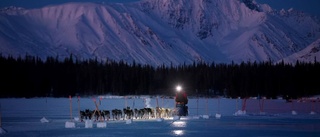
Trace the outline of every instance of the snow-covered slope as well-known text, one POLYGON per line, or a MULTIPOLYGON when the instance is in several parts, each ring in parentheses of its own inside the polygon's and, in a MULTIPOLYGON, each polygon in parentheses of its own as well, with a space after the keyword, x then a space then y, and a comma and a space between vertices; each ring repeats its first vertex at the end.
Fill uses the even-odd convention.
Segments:
MULTIPOLYGON (((283 59, 309 47, 309 45, 320 38, 320 23, 309 15, 294 10, 284 11, 274 11, 267 5, 258 4, 254 2, 250 4, 244 3, 240 0, 145 0, 134 3, 113 3, 106 4, 84 3, 70 3, 45 7, 38 9, 7 8, 0 11, 0 50, 3 55, 23 56, 26 54, 39 56, 43 59, 47 56, 54 56, 65 57, 73 54, 79 59, 96 57, 103 60, 109 58, 117 61, 121 60, 151 65, 192 63, 193 61, 222 62, 261 61, 271 60, 276 61, 283 59)), ((318 57, 320 53, 315 53, 318 57)))
POLYGON ((299 60, 297 61, 308 62, 319 62, 320 56, 320 38, 314 42, 309 46, 308 46, 304 49, 287 57, 283 59, 283 61, 288 62, 293 62, 299 60))

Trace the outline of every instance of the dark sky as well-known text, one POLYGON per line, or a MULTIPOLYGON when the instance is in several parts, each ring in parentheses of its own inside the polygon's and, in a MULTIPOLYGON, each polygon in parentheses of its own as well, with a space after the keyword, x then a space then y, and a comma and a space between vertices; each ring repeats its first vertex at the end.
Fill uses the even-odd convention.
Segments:
POLYGON ((287 9, 285 10, 292 8, 298 10, 304 11, 304 12, 319 16, 320 16, 320 0, 255 0, 259 3, 264 3, 268 4, 274 9, 280 10, 283 9, 287 9))
POLYGON ((138 0, 0 0, 0 8, 5 7, 11 6, 15 6, 27 8, 37 8, 42 7, 48 5, 55 4, 59 4, 69 2, 121 2, 119 3, 125 2, 140 1, 138 0))
MULTIPOLYGON (((293 9, 304 11, 308 13, 320 16, 320 0, 255 0, 259 3, 264 3, 268 4, 273 8, 279 10, 283 8, 284 9, 295 8, 293 9)), ((140 1, 138 0, 0 0, 0 8, 10 6, 16 6, 28 8, 36 8, 52 4, 58 4, 66 2, 83 2, 87 1, 98 2, 103 2, 101 1, 108 2, 125 2, 140 1)))

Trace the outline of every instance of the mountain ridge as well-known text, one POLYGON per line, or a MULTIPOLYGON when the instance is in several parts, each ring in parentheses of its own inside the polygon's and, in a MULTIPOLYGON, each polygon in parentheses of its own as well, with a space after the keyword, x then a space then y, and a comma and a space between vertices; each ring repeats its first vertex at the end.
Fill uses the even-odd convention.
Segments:
MULTIPOLYGON (((68 57, 71 53, 80 59, 91 58, 121 60, 143 64, 160 65, 175 65, 197 61, 223 63, 247 61, 272 61, 276 62, 283 59, 289 62, 295 62, 300 56, 289 57, 313 45, 320 38, 320 23, 304 13, 292 10, 286 10, 277 11, 273 10, 267 5, 256 4, 260 11, 249 9, 242 1, 228 0, 145 0, 131 3, 109 3, 105 4, 89 3, 70 3, 59 5, 52 5, 37 9, 12 8, 0 11, 0 40, 1 44, 0 48, 2 55, 22 56, 26 54, 38 56, 44 59, 48 56, 68 57)), ((311 55, 317 57, 320 52, 316 52, 311 55)), ((310 59, 303 59, 309 62, 310 59)))

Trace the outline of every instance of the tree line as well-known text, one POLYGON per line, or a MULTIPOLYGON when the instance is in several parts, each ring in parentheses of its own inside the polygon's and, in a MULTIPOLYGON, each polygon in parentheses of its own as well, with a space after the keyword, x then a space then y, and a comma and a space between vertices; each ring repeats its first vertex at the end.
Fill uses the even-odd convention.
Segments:
POLYGON ((269 98, 274 98, 278 96, 286 96, 297 97, 315 95, 320 94, 320 86, 318 86, 320 79, 320 64, 316 61, 308 63, 297 61, 294 65, 281 62, 274 65, 271 61, 265 62, 243 62, 239 64, 233 63, 226 64, 222 63, 218 64, 214 63, 195 62, 191 64, 174 65, 168 66, 163 65, 155 67, 150 65, 144 65, 133 62, 129 64, 124 61, 117 62, 109 59, 105 61, 101 61, 96 59, 78 60, 71 55, 63 60, 58 57, 49 57, 45 60, 41 60, 39 57, 29 56, 15 58, 10 56, 5 57, 1 56, 0 61, 1 70, 0 73, 0 88, 1 92, 0 97, 43 97, 47 96, 60 97, 65 97, 69 95, 80 95, 85 96, 110 94, 115 95, 175 95, 175 85, 180 84, 189 95, 200 96, 212 96, 221 95, 231 97, 265 96, 269 98))

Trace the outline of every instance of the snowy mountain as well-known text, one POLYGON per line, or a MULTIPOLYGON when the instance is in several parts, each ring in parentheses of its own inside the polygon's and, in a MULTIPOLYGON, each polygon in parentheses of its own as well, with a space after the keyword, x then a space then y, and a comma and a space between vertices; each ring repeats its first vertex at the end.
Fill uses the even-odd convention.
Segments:
MULTIPOLYGON (((264 61, 268 60, 277 61, 284 59, 288 61, 294 61, 309 51, 304 51, 319 45, 320 31, 320 24, 317 19, 299 11, 291 10, 286 10, 277 11, 266 5, 247 0, 144 0, 132 3, 109 3, 105 4, 89 3, 68 3, 60 5, 53 5, 37 9, 26 9, 14 7, 5 8, 0 11, 0 50, 3 55, 24 56, 25 54, 38 56, 42 58, 49 56, 69 57, 73 53, 78 59, 91 58, 121 60, 153 65, 190 63, 197 61, 224 63, 247 61, 264 61)), ((312 56, 320 56, 319 50, 312 50, 312 56)), ((305 61, 314 61, 312 57, 304 57, 305 61)))
POLYGON ((298 60, 304 62, 315 62, 315 61, 319 62, 320 56, 319 51, 320 53, 320 39, 318 39, 309 46, 308 46, 304 49, 287 57, 283 59, 283 61, 288 62, 293 62, 298 60))

